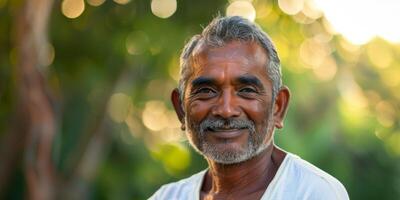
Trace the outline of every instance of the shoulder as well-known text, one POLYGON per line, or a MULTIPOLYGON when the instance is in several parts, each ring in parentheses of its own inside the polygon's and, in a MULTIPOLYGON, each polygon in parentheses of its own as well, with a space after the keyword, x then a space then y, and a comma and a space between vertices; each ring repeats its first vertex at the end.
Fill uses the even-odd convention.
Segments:
POLYGON ((304 195, 308 196, 307 200, 308 199, 336 199, 345 200, 349 199, 347 192, 343 184, 334 177, 329 174, 297 156, 292 154, 288 154, 290 159, 289 172, 297 182, 298 188, 304 195))
POLYGON ((149 198, 150 200, 167 199, 179 200, 180 199, 193 199, 188 195, 194 195, 192 194, 196 192, 197 188, 201 183, 206 170, 205 170, 186 178, 172 183, 166 184, 162 186, 149 198))

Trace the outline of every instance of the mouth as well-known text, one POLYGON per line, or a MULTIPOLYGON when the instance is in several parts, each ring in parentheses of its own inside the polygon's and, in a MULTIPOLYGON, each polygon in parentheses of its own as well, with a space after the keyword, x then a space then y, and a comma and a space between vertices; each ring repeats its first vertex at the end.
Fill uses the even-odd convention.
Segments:
POLYGON ((238 137, 244 133, 245 128, 207 128, 207 132, 208 132, 215 137, 223 139, 229 139, 238 137))

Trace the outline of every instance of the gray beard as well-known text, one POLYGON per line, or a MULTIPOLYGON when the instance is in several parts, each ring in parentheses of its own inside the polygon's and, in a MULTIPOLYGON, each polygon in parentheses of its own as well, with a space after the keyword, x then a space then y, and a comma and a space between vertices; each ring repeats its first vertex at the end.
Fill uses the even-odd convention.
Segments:
POLYGON ((190 143, 194 148, 198 152, 206 158, 221 164, 237 164, 248 160, 258 155, 271 145, 273 138, 272 116, 269 116, 264 122, 265 128, 259 133, 256 131, 254 122, 246 119, 226 119, 216 118, 210 119, 208 118, 204 120, 198 125, 186 122, 189 126, 186 132, 190 143), (206 138, 206 131, 209 129, 220 128, 218 127, 243 129, 247 129, 249 132, 248 140, 246 146, 235 150, 223 150, 218 148, 213 144, 208 142, 206 138), (268 137, 268 142, 264 140, 268 137), (271 135, 267 134, 271 131, 271 135))

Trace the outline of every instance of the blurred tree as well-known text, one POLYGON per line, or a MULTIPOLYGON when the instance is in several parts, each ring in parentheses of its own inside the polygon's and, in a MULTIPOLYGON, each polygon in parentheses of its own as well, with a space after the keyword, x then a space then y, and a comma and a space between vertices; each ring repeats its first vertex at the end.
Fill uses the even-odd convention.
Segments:
POLYGON ((151 0, 69 0, 55 1, 52 7, 52 0, 0 0, 0 198, 11 199, 35 198, 39 195, 61 199, 146 199, 162 184, 185 177, 206 167, 205 161, 191 149, 185 140, 169 101, 169 92, 176 86, 179 72, 179 51, 190 36, 198 33, 218 13, 241 12, 256 20, 275 42, 282 61, 284 82, 292 91, 292 99, 285 128, 276 135, 276 144, 299 155, 339 178, 345 185, 352 199, 400 199, 400 141, 399 120, 400 96, 399 45, 377 38, 364 45, 356 45, 334 32, 322 13, 311 10, 310 1, 247 1, 245 9, 235 10, 234 1, 218 0, 193 1, 151 0))
POLYGON ((16 60, 16 71, 15 75, 17 95, 15 126, 11 128, 12 132, 8 134, 3 146, 2 157, 4 163, 3 168, 0 173, 4 174, 0 182, 2 192, 8 180, 9 176, 15 167, 16 159, 19 153, 23 150, 25 163, 24 169, 28 187, 28 197, 31 199, 54 199, 54 189, 55 183, 54 168, 51 158, 51 151, 53 139, 55 132, 55 117, 49 94, 47 89, 46 80, 43 75, 43 62, 45 61, 47 52, 47 28, 48 18, 51 9, 52 1, 43 0, 45 1, 27 1, 19 2, 19 8, 15 10, 16 16, 14 22, 14 31, 15 35, 14 42, 16 60))

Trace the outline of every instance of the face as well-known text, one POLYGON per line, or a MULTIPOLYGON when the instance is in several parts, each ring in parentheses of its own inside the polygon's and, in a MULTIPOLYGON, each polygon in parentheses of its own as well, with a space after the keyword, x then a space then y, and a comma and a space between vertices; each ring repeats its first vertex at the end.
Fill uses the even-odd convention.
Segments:
POLYGON ((274 117, 273 113, 274 103, 272 99, 272 85, 265 69, 268 59, 264 50, 257 43, 245 43, 234 41, 220 47, 214 48, 200 45, 194 52, 194 56, 192 60, 192 73, 187 82, 183 104, 184 109, 183 120, 186 126, 186 133, 191 144, 202 154, 207 158, 218 163, 230 164, 243 162, 255 156, 272 144, 274 125, 274 117))

